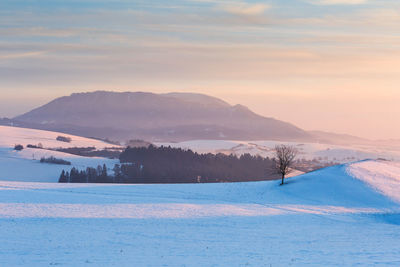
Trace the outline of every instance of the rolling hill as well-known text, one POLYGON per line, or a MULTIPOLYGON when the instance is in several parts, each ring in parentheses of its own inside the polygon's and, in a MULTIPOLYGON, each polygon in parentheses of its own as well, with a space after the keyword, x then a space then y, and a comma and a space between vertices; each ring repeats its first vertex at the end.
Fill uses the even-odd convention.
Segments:
POLYGON ((57 182, 62 170, 69 170, 74 167, 81 170, 87 167, 94 167, 105 164, 111 169, 119 160, 110 159, 95 157, 84 157, 51 150, 49 149, 80 147, 93 147, 99 150, 117 146, 98 140, 71 135, 67 135, 62 133, 39 130, 5 126, 0 126, 0 180, 35 182, 57 182), (58 165, 54 164, 40 163, 42 156, 47 158, 51 156, 71 162, 71 166, 65 165, 58 165), (57 141, 56 138, 61 135, 70 138, 72 142, 65 142, 57 141), (21 151, 17 151, 13 149, 15 144, 21 144, 25 148, 21 151), (28 148, 27 145, 32 145, 36 146, 40 144, 44 148, 28 148))
POLYGON ((317 142, 293 142, 271 141, 248 141, 226 140, 192 140, 180 142, 155 142, 159 147, 160 145, 186 149, 190 149, 199 153, 215 153, 234 154, 239 156, 248 153, 254 155, 273 158, 275 155, 274 147, 279 144, 284 144, 296 147, 298 151, 297 159, 302 160, 317 161, 323 163, 336 164, 340 164, 369 159, 384 159, 396 161, 400 161, 400 145, 393 143, 373 143, 373 142, 361 144, 357 142, 350 143, 346 141, 344 145, 331 144, 332 142, 321 143, 317 142))
POLYGON ((398 163, 383 161, 363 161, 355 163, 331 167, 289 179, 287 185, 281 187, 277 181, 243 183, 144 185, 69 184, 28 183, 0 181, 0 264, 6 266, 19 266, 27 263, 31 266, 51 266, 55 265, 84 266, 244 266, 399 266, 400 208, 400 167, 398 163))

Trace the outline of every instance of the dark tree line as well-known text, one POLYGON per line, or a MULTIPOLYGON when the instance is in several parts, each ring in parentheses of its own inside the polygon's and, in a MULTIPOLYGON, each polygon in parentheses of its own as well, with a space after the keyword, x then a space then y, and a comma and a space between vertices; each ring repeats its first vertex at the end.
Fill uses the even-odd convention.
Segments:
POLYGON ((14 146, 14 150, 19 151, 23 150, 24 149, 23 145, 19 144, 17 144, 14 146))
POLYGON ((94 147, 73 147, 71 148, 62 148, 54 149, 57 151, 76 155, 88 157, 97 157, 114 158, 118 158, 121 153, 121 149, 119 148, 109 148, 101 150, 96 150, 96 148, 94 147))
POLYGON ((58 141, 70 143, 72 140, 70 137, 64 136, 57 136, 56 140, 58 141))
POLYGON ((246 154, 239 157, 234 155, 216 154, 201 154, 188 150, 184 150, 179 148, 163 147, 156 147, 151 145, 148 147, 139 147, 133 148, 129 147, 122 152, 119 158, 121 163, 114 166, 112 175, 108 175, 106 166, 95 169, 89 168, 85 171, 79 171, 75 170, 68 173, 70 181, 66 179, 67 173, 61 174, 60 181, 81 182, 103 182, 126 183, 192 183, 254 181, 261 180, 275 179, 276 175, 274 169, 275 164, 272 159, 246 154))
POLYGON ((46 157, 42 157, 40 160, 41 163, 46 163, 62 165, 71 165, 71 162, 61 159, 53 157, 54 156, 51 156, 47 158, 46 157))
POLYGON ((97 168, 93 168, 89 167, 85 170, 80 171, 75 168, 71 168, 70 172, 63 170, 60 176, 59 181, 61 183, 106 183, 113 182, 113 177, 109 176, 108 174, 106 165, 102 165, 104 166, 98 166, 97 168))

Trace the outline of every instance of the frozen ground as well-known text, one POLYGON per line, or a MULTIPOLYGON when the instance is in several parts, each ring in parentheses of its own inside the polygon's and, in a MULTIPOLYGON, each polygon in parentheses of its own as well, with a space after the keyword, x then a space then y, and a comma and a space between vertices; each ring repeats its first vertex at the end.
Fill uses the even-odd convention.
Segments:
POLYGON ((10 182, 0 181, 0 266, 233 266, 400 266, 400 198, 400 167, 397 163, 382 161, 364 161, 354 164, 332 167, 289 179, 287 185, 279 186, 277 181, 248 183, 171 185, 100 185, 10 182), (384 186, 389 181, 391 186, 384 186))
POLYGON ((40 182, 57 182, 62 170, 69 170, 73 167, 80 169, 86 169, 86 167, 94 167, 105 164, 111 168, 119 161, 101 158, 96 158, 82 157, 60 152, 48 150, 47 149, 78 147, 94 147, 98 149, 102 149, 106 147, 114 147, 114 146, 98 140, 85 138, 61 133, 23 128, 4 126, 0 126, 0 180, 40 182), (49 157, 51 156, 69 161, 73 164, 70 166, 41 163, 39 162, 42 157, 49 157), (70 143, 57 141, 56 139, 58 135, 70 137, 72 141, 70 143), (26 148, 27 144, 37 145, 41 143, 45 149, 26 148), (22 144, 25 148, 21 151, 14 151, 14 144, 22 144))

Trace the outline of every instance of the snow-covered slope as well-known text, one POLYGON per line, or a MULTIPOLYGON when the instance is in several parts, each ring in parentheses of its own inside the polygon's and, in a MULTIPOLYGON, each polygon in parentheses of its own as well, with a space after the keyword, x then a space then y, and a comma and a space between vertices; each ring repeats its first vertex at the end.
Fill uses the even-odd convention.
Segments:
POLYGON ((106 147, 113 147, 114 145, 109 144, 99 140, 87 138, 56 132, 40 130, 7 126, 0 126, 0 147, 14 147, 15 144, 20 144, 25 146, 29 144, 34 145, 40 143, 46 148, 59 148, 82 147, 95 147, 98 149, 102 149, 106 147), (59 136, 62 136, 71 138, 71 142, 64 142, 58 141, 55 139, 59 136))
POLYGON ((352 164, 348 168, 348 172, 355 177, 366 183, 374 189, 384 195, 385 195, 400 204, 400 162, 377 161, 373 161, 369 160, 352 164))
POLYGON ((52 184, 40 183, 0 182, 0 264, 6 266, 27 265, 31 266, 58 265, 80 266, 90 264, 94 266, 326 266, 399 266, 400 207, 396 200, 400 192, 394 194, 378 186, 390 179, 392 186, 398 186, 400 167, 398 163, 379 161, 365 161, 352 164, 331 167, 289 179, 285 186, 279 186, 279 181, 240 183, 208 184, 130 185, 52 184), (367 178, 374 172, 374 179, 367 178))
POLYGON ((5 126, 0 126, 0 180, 42 182, 57 182, 60 174, 62 170, 69 170, 73 167, 80 169, 84 169, 87 167, 94 167, 105 164, 110 168, 119 161, 102 158, 91 158, 78 156, 60 152, 47 150, 53 148, 86 147, 93 147, 100 149, 114 146, 98 140, 86 138, 54 132, 30 129, 5 126), (39 162, 42 157, 49 157, 51 156, 63 159, 71 162, 71 166, 41 163, 39 162), (62 142, 56 140, 57 136, 63 136, 71 138, 71 142, 62 142), (44 149, 30 148, 25 147, 29 144, 34 145, 41 143, 44 149), (14 144, 22 144, 25 148, 21 151, 14 151, 14 144))

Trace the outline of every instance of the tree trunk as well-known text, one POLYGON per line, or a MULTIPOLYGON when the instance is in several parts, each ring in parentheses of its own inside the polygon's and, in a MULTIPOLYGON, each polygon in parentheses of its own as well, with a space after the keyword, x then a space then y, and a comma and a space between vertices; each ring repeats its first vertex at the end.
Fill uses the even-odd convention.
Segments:
POLYGON ((283 173, 282 175, 282 180, 281 185, 285 184, 284 183, 284 179, 285 175, 283 173))

